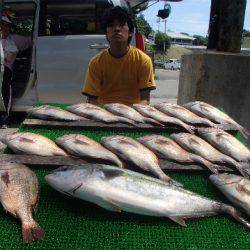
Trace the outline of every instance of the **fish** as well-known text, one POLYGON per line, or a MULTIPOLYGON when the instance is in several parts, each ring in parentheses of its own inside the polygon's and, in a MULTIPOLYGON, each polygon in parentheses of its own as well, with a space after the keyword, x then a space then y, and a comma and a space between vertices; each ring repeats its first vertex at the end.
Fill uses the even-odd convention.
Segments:
POLYGON ((36 176, 34 172, 24 165, 15 163, 1 162, 0 165, 0 200, 6 212, 10 213, 13 217, 20 219, 22 224, 22 237, 24 243, 32 243, 33 240, 37 239, 44 240, 44 231, 34 219, 32 213, 36 212, 38 208, 39 198, 39 184, 36 176))
POLYGON ((77 104, 71 105, 66 108, 67 110, 68 111, 92 120, 108 123, 120 123, 118 122, 125 123, 131 125, 136 126, 136 123, 128 118, 117 116, 102 108, 98 106, 88 103, 79 103, 81 104, 77 104))
POLYGON ((173 180, 163 172, 159 165, 159 161, 157 157, 154 153, 137 141, 129 137, 117 135, 113 136, 101 137, 101 144, 120 157, 124 160, 131 162, 135 165, 144 170, 152 172, 155 175, 160 179, 164 181, 169 183, 173 183, 177 185, 183 185, 173 180))
POLYGON ((236 129, 238 129, 245 138, 249 138, 248 137, 250 133, 242 126, 235 121, 228 115, 221 111, 215 107, 207 103, 200 101, 196 101, 194 102, 190 102, 183 105, 186 108, 198 115, 204 117, 220 124, 229 124, 233 125, 236 129))
POLYGON ((218 173, 217 167, 219 167, 217 165, 213 164, 212 163, 197 155, 188 152, 178 145, 176 142, 169 138, 159 135, 147 135, 137 139, 138 141, 151 150, 160 158, 175 161, 181 163, 199 163, 207 167, 208 169, 214 173, 218 173))
MULTIPOLYGON (((221 152, 231 157, 240 162, 250 162, 250 153, 249 149, 233 136, 226 132, 222 130, 213 128, 202 128, 198 129, 198 134, 221 152)), ((250 167, 249 165, 242 169, 238 169, 244 177, 248 177, 250 174, 250 167)))
POLYGON ((132 107, 144 116, 154 119, 164 124, 172 124, 177 125, 183 128, 189 132, 192 133, 194 133, 194 127, 190 126, 191 125, 186 124, 180 120, 176 118, 169 116, 161 112, 155 108, 151 106, 147 105, 135 104, 134 103, 132 107))
POLYGON ((41 105, 43 106, 33 107, 31 108, 26 111, 28 114, 33 116, 34 117, 47 120, 48 119, 58 120, 71 121, 77 121, 85 119, 85 118, 82 117, 57 107, 46 105, 41 105))
POLYGON ((1 138, 1 141, 5 144, 12 150, 16 153, 23 154, 31 155, 50 156, 67 156, 67 153, 57 146, 53 141, 46 137, 41 135, 29 132, 14 132, 16 133, 9 134, 4 137, 1 138))
POLYGON ((179 134, 174 134, 170 137, 172 138, 182 147, 188 151, 200 156, 211 162, 216 163, 225 164, 229 164, 236 167, 241 173, 242 171, 243 165, 236 161, 232 158, 222 153, 215 148, 204 140, 199 137, 195 135, 192 135, 188 133, 177 133, 179 134))
POLYGON ((106 104, 105 103, 104 108, 115 115, 125 117, 136 122, 146 124, 146 123, 151 124, 158 126, 164 126, 164 125, 157 121, 151 118, 145 117, 141 115, 141 114, 131 107, 120 103, 109 103, 111 104, 106 104))
POLYGON ((79 134, 68 134, 57 138, 56 143, 63 148, 70 154, 80 157, 89 157, 94 159, 105 160, 113 163, 120 167, 123 167, 123 162, 114 154, 110 151, 103 147, 102 145, 86 136, 79 134))
POLYGON ((46 182, 53 188, 63 194, 93 203, 107 210, 115 212, 120 212, 125 211, 131 213, 149 216, 166 217, 182 226, 186 226, 185 220, 189 218, 196 218, 208 216, 213 216, 217 214, 224 213, 228 214, 248 228, 250 228, 250 223, 243 218, 240 212, 231 206, 202 196, 177 186, 166 183, 158 179, 126 169, 118 168, 113 166, 97 164, 85 164, 80 166, 63 166, 51 172, 45 176, 46 182))
POLYGON ((169 103, 159 103, 154 105, 154 107, 158 109, 160 111, 170 116, 172 116, 181 120, 186 123, 192 124, 195 125, 205 125, 210 127, 214 127, 217 125, 216 124, 205 118, 198 116, 189 110, 177 104, 169 103))
POLYGON ((217 175, 211 175, 209 178, 212 183, 229 199, 232 203, 241 208, 249 215, 250 215, 250 180, 237 175, 225 173, 217 175))

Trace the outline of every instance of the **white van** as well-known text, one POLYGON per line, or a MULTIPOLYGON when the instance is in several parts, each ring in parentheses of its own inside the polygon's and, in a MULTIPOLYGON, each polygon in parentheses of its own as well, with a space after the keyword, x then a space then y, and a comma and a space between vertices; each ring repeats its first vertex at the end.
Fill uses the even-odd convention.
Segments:
MULTIPOLYGON (((33 47, 25 51, 19 52, 16 59, 13 70, 13 111, 23 111, 37 102, 62 103, 75 103, 85 100, 85 96, 81 95, 81 91, 87 66, 91 58, 102 50, 108 47, 105 35, 100 23, 101 17, 105 9, 112 6, 120 6, 126 8, 131 11, 130 5, 124 0, 37 0, 4 0, 4 7, 7 7, 15 13, 13 20, 16 26, 20 28, 25 27, 24 33, 33 37, 33 47)), ((0 111, 4 111, 3 99, 0 94, 0 111)), ((1 51, 1 65, 3 56, 1 51)), ((0 82, 0 92, 1 90, 1 80, 0 82)))
POLYGON ((180 70, 181 64, 179 60, 177 59, 169 59, 168 61, 164 63, 164 68, 167 69, 176 70, 180 70))

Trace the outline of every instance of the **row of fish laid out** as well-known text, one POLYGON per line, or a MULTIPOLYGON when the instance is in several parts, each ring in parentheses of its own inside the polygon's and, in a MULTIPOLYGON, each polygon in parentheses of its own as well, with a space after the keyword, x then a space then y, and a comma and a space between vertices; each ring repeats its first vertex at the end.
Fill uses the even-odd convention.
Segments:
MULTIPOLYGON (((96 164, 86 164, 79 166, 66 166, 60 167, 45 176, 46 182, 55 189, 64 194, 84 200, 96 204, 105 209, 116 212, 126 211, 137 214, 161 217, 167 217, 182 226, 186 226, 185 219, 212 216, 222 213, 228 214, 248 228, 250 228, 250 224, 234 207, 215 200, 209 199, 187 190, 151 177, 129 170, 108 165, 96 164)), ((34 219, 32 214, 36 212, 38 208, 39 194, 39 185, 38 180, 34 172, 24 165, 20 164, 0 162, 0 200, 5 210, 15 217, 20 219, 22 224, 22 235, 24 243, 32 243, 35 239, 44 239, 44 231, 34 219)), ((227 174, 222 174, 218 175, 211 175, 210 180, 225 194, 227 198, 247 214, 250 215, 250 180, 239 176, 227 174)))
POLYGON ((104 108, 88 103, 83 103, 72 105, 67 107, 67 111, 60 108, 46 105, 32 108, 27 110, 28 114, 41 119, 53 119, 75 121, 75 120, 88 119, 109 123, 126 123, 134 126, 138 126, 138 124, 150 124, 156 126, 160 126, 173 125, 181 127, 189 132, 193 133, 195 126, 199 125, 211 127, 215 127, 219 124, 230 124, 242 133, 247 138, 248 133, 245 129, 226 114, 214 107, 204 102, 197 101, 195 102, 188 103, 182 106, 170 103, 160 103, 153 106, 136 104, 132 105, 132 107, 118 103, 105 104, 104 108))
POLYGON ((198 129, 198 131, 202 138, 188 133, 183 133, 173 134, 169 138, 159 135, 148 135, 141 137, 136 140, 126 136, 117 135, 104 137, 101 138, 101 144, 81 134, 67 134, 56 139, 55 143, 48 138, 41 135, 28 132, 17 132, 4 137, 0 140, 16 153, 23 154, 31 154, 45 156, 61 155, 62 156, 72 155, 81 158, 91 158, 110 162, 120 167, 124 167, 124 161, 132 163, 142 169, 151 172, 162 180, 168 181, 172 181, 162 170, 163 166, 159 165, 159 158, 165 159, 183 164, 200 164, 208 168, 214 173, 218 173, 218 164, 229 165, 235 167, 243 176, 248 178, 250 174, 250 152, 248 148, 231 135, 224 131, 212 128, 198 129))

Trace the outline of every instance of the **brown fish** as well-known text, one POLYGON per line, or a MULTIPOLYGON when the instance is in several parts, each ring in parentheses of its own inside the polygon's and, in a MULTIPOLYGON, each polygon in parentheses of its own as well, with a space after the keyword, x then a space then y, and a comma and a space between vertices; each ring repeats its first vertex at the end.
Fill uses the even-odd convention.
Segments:
POLYGON ((72 113, 57 107, 46 105, 41 105, 43 106, 33 107, 31 108, 26 111, 28 114, 41 119, 50 119, 57 120, 72 121, 76 121, 86 119, 84 118, 76 115, 72 113))
POLYGON ((44 156, 56 156, 56 155, 60 156, 64 156, 68 155, 53 142, 53 141, 46 137, 38 134, 27 132, 16 132, 8 135, 0 140, 16 153, 25 154, 37 155, 44 156))
POLYGON ((216 163, 229 164, 236 167, 241 173, 243 168, 244 170, 244 166, 227 155, 223 154, 204 140, 195 135, 192 135, 188 133, 179 133, 177 134, 173 134, 171 137, 181 146, 185 149, 206 159, 211 162, 216 163))
POLYGON ((204 117, 220 124, 230 124, 235 126, 242 134, 246 139, 250 133, 246 130, 239 124, 226 114, 215 107, 207 103, 200 101, 196 101, 194 102, 190 102, 186 104, 182 105, 186 108, 198 115, 204 117))
POLYGON ((129 137, 116 135, 118 136, 101 137, 101 142, 104 146, 119 156, 126 161, 129 161, 133 163, 144 170, 149 171, 153 173, 157 176, 163 181, 172 183, 172 184, 180 186, 181 184, 173 180, 162 171, 159 165, 158 159, 156 155, 151 151, 137 141, 129 137))
POLYGON ((100 144, 93 140, 83 135, 79 134, 67 134, 56 139, 56 143, 66 150, 68 152, 73 155, 80 157, 89 157, 94 159, 105 160, 113 163, 120 167, 123 167, 123 164, 121 160, 114 154, 110 151, 105 148, 100 144))
POLYGON ((39 184, 36 176, 34 172, 27 167, 21 164, 9 163, 0 163, 0 199, 3 206, 5 210, 15 217, 20 219, 22 223, 22 235, 24 243, 30 243, 36 239, 44 239, 44 232, 33 218, 32 213, 37 211, 39 198, 39 184))
POLYGON ((186 124, 180 120, 176 118, 169 116, 161 112, 155 108, 151 106, 147 105, 135 104, 133 104, 133 108, 143 115, 144 116, 149 117, 158 121, 166 125, 167 124, 172 124, 177 125, 184 128, 186 130, 191 133, 194 133, 193 129, 195 129, 191 126, 186 124))
POLYGON ((127 118, 123 117, 117 116, 102 108, 98 106, 88 103, 82 103, 73 105, 67 107, 67 110, 80 116, 97 121, 99 121, 109 123, 117 123, 121 122, 122 123, 126 123, 131 125, 136 126, 135 122, 127 118))
POLYGON ((205 118, 199 116, 195 114, 189 110, 177 104, 169 103, 160 103, 153 106, 165 114, 166 114, 177 118, 183 121, 183 122, 195 125, 204 125, 212 127, 216 126, 216 124, 205 118))
POLYGON ((137 139, 140 142, 151 150, 155 153, 161 158, 169 160, 171 160, 182 163, 199 163, 207 167, 210 171, 214 173, 218 173, 217 166, 218 165, 212 164, 212 163, 197 155, 188 152, 182 148, 174 141, 166 137, 159 135, 148 135, 137 139))
POLYGON ((106 104, 105 103, 104 108, 115 115, 125 117, 136 122, 141 123, 146 123, 155 125, 160 126, 164 126, 164 125, 157 121, 151 118, 145 117, 143 116, 138 112, 134 109, 126 105, 119 103, 109 103, 111 104, 106 104))

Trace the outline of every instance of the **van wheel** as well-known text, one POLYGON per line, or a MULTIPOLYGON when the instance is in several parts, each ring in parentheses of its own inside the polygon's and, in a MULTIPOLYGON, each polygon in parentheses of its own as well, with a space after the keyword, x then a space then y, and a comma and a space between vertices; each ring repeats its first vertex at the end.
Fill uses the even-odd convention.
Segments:
POLYGON ((172 65, 171 70, 175 70, 174 69, 172 65))

